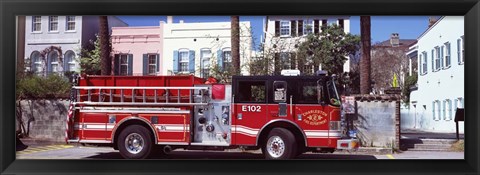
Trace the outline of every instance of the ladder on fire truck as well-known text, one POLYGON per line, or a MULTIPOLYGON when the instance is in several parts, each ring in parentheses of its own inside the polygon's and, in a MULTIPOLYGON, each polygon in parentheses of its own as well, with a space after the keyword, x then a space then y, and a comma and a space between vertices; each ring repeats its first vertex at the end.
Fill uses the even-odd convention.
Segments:
POLYGON ((73 88, 76 92, 76 100, 73 105, 84 106, 194 106, 198 105, 203 106, 208 104, 204 95, 208 93, 208 87, 154 87, 150 86, 140 87, 136 86, 128 87, 104 86, 74 86, 73 88))

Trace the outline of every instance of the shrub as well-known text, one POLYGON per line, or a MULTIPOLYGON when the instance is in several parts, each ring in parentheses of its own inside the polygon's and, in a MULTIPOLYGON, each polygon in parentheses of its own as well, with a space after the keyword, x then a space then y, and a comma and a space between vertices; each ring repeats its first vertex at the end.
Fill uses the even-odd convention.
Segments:
POLYGON ((16 90, 16 95, 17 99, 22 98, 36 99, 41 98, 47 99, 58 98, 68 98, 71 86, 71 85, 68 79, 59 75, 53 74, 46 77, 42 77, 35 75, 29 75, 19 79, 17 79, 16 90))

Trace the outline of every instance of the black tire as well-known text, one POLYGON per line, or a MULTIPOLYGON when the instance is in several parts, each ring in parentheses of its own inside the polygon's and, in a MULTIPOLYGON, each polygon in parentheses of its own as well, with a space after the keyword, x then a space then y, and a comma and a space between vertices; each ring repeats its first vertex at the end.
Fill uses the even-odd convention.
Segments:
POLYGON ((124 130, 122 130, 118 138, 117 144, 120 153, 124 158, 129 159, 144 159, 150 156, 153 146, 153 141, 152 136, 149 130, 144 127, 140 125, 134 125, 126 127, 124 130), (127 149, 127 144, 131 146, 127 149), (127 139, 128 136, 128 141, 127 139))
POLYGON ((263 143, 262 151, 266 159, 278 160, 283 159, 290 159, 295 157, 297 153, 297 145, 295 142, 295 138, 293 134, 288 130, 283 128, 275 128, 270 131, 270 132, 265 143, 264 145, 263 143), (271 148, 270 150, 269 152, 269 148, 271 148))

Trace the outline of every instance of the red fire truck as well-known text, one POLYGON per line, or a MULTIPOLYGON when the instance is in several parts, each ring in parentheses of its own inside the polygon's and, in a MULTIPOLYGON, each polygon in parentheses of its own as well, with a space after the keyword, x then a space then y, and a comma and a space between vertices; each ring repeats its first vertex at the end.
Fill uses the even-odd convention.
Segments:
POLYGON ((232 84, 205 84, 203 79, 192 76, 83 76, 78 79, 78 86, 72 87, 72 103, 67 121, 66 140, 70 143, 110 143, 124 158, 135 159, 145 158, 154 152, 167 153, 175 149, 208 150, 242 149, 247 150, 261 149, 267 159, 289 159, 308 151, 319 152, 332 152, 338 149, 358 149, 358 140, 345 138, 341 121, 341 104, 335 85, 335 78, 324 74, 313 76, 232 76, 232 84))

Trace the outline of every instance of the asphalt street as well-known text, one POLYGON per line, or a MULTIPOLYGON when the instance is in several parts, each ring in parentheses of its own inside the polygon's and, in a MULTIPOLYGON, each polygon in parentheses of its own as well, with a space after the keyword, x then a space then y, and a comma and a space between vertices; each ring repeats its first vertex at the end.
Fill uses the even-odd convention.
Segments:
MULTIPOLYGON (((117 150, 110 147, 105 147, 66 145, 47 145, 45 146, 33 146, 17 152, 17 159, 123 159, 117 150)), ((364 160, 387 159, 464 159, 464 152, 429 152, 409 151, 405 151, 401 153, 378 155, 366 155, 355 153, 306 153, 297 157, 297 159, 313 159, 352 160, 364 160)), ((165 156, 158 155, 154 155, 149 159, 264 159, 264 158, 260 151, 243 151, 239 150, 217 151, 194 151, 178 149, 165 156)))

